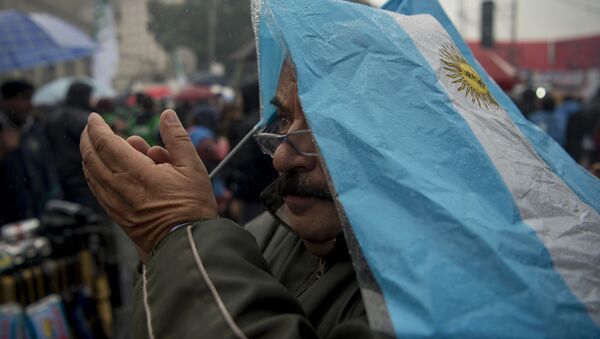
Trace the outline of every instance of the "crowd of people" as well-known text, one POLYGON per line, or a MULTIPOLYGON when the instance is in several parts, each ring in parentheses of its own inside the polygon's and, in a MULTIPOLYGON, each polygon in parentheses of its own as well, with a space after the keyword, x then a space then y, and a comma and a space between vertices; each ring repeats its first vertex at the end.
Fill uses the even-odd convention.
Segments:
MULTIPOLYGON (((116 133, 125 138, 134 135, 140 136, 150 145, 162 145, 159 130, 159 117, 166 104, 143 93, 117 98, 92 98, 92 87, 84 83, 75 82, 71 85, 63 102, 55 106, 33 107, 32 100, 35 88, 26 80, 10 80, 2 84, 2 99, 0 106, 0 156, 3 203, 0 207, 0 225, 41 215, 45 203, 51 199, 62 199, 84 205, 102 215, 103 211, 90 191, 84 177, 78 145, 90 111, 95 111, 102 115, 116 133)), ((258 82, 254 81, 242 85, 240 99, 233 103, 224 102, 217 96, 202 100, 178 102, 176 110, 207 169, 212 170, 259 120, 258 82)), ((579 163, 600 176, 600 91, 586 103, 579 97, 569 95, 560 97, 550 94, 539 100, 531 90, 526 90, 517 101, 522 112, 558 143, 579 163)), ((275 177, 270 160, 262 154, 255 143, 248 143, 212 183, 218 203, 219 215, 231 218, 242 223, 250 220, 264 210, 259 194, 275 177)))
MULTIPOLYGON (((90 208, 102 216, 104 212, 92 194, 85 180, 79 150, 80 137, 86 125, 89 112, 98 112, 108 122, 115 133, 125 138, 134 135, 140 136, 150 145, 162 145, 159 130, 159 117, 166 104, 143 93, 138 93, 120 98, 93 98, 93 87, 85 83, 75 82, 69 88, 64 101, 54 106, 33 107, 32 100, 35 90, 34 86, 26 80, 10 80, 2 84, 2 98, 0 102, 0 175, 2 182, 2 205, 0 209, 0 225, 30 218, 38 218, 43 212, 45 203, 52 199, 61 199, 77 203, 90 208)), ((178 112, 200 157, 210 172, 259 120, 258 81, 253 81, 242 86, 240 98, 231 104, 216 96, 190 101, 176 102, 178 112)), ((214 192, 218 201, 220 215, 242 222, 249 220, 263 211, 259 198, 260 191, 276 176, 270 164, 270 159, 262 154, 256 145, 248 143, 233 162, 227 166, 213 182, 214 192)))

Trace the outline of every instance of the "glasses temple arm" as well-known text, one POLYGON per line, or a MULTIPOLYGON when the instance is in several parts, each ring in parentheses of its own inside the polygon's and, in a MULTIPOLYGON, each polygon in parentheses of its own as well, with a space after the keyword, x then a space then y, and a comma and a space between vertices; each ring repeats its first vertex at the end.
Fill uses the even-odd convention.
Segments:
POLYGON ((209 175, 209 179, 213 180, 212 179, 217 176, 219 172, 235 155, 241 148, 260 128, 260 120, 244 137, 218 165, 213 169, 209 175))

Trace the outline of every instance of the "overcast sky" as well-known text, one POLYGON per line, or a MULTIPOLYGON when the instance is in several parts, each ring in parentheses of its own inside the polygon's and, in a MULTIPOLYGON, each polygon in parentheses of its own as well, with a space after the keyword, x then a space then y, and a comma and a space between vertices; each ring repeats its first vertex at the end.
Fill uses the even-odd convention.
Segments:
MULTIPOLYGON (((580 36, 600 35, 600 1, 595 0, 496 0, 495 32, 497 40, 509 40, 511 23, 511 3, 516 1, 517 7, 517 40, 557 40, 580 36)), ((446 11, 464 37, 469 40, 479 40, 481 0, 439 0, 446 11), (460 20, 461 7, 465 20, 460 20)), ((372 0, 373 3, 382 3, 386 0, 372 0)))

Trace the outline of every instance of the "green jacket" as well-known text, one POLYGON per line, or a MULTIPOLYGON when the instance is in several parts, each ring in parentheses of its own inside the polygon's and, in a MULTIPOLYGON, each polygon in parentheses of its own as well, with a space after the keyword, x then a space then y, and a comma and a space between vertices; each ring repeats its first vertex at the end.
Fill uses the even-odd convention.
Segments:
POLYGON ((134 338, 272 338, 276 339, 297 338, 376 338, 384 336, 371 332, 350 258, 342 237, 338 240, 336 249, 325 258, 321 259, 309 253, 301 240, 289 231, 279 220, 265 213, 244 227, 226 219, 198 222, 174 231, 161 241, 152 252, 135 286, 133 330, 134 338))

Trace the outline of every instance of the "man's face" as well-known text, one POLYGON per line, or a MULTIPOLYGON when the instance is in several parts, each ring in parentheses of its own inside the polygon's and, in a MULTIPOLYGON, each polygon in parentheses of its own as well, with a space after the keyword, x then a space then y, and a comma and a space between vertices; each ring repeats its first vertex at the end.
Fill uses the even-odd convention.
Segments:
MULTIPOLYGON (((273 156, 273 165, 282 177, 280 191, 289 209, 289 216, 290 226, 295 234, 301 238, 312 253, 319 256, 323 256, 330 252, 334 245, 334 241, 341 228, 337 212, 328 189, 325 174, 318 157, 303 155, 299 153, 288 143, 282 143, 276 150, 273 156)), ((273 102, 278 109, 279 118, 285 121, 286 129, 281 133, 309 129, 299 99, 295 71, 291 63, 286 62, 282 69, 276 95, 273 102)), ((302 146, 305 151, 316 152, 316 146, 308 135, 302 142, 308 144, 296 146, 302 146)))

